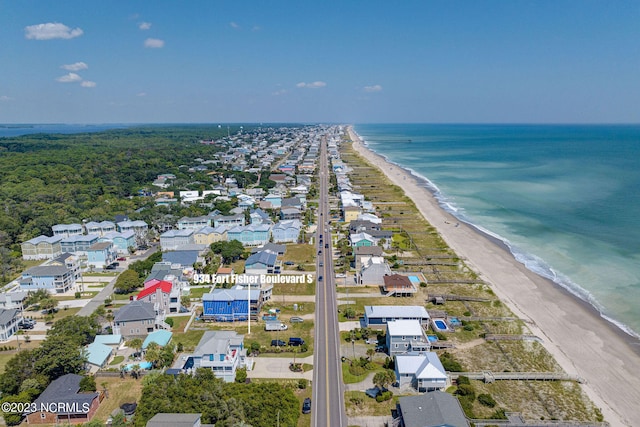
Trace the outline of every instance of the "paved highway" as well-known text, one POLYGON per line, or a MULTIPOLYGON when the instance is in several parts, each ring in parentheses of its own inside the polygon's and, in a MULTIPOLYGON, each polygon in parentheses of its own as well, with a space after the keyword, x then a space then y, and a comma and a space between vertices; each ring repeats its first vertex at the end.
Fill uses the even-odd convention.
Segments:
POLYGON ((318 226, 316 243, 317 255, 316 321, 315 334, 314 370, 312 409, 312 427, 347 427, 347 422, 344 403, 344 387, 342 379, 339 352, 339 332, 337 314, 337 306, 332 258, 332 246, 329 220, 330 220, 328 203, 329 189, 329 173, 326 140, 321 143, 321 151, 319 165, 319 177, 320 189, 319 193, 318 226))

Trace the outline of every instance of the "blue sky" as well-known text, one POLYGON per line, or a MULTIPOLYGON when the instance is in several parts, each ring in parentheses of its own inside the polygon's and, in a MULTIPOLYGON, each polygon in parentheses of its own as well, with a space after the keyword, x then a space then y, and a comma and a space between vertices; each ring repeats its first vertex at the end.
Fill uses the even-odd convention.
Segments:
POLYGON ((640 1, 397 1, 250 1, 234 0, 150 1, 0 0, 0 123, 326 122, 587 123, 640 123, 640 1))

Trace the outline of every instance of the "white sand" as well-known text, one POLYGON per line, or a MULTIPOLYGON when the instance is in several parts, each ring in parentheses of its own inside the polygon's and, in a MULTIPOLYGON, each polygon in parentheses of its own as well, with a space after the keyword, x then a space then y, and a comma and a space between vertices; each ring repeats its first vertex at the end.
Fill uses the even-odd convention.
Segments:
POLYGON ((364 146, 356 133, 349 127, 354 149, 374 165, 381 169, 392 182, 401 187, 414 202, 427 221, 438 229, 445 242, 485 281, 491 284, 497 296, 518 316, 533 322, 530 326, 532 333, 543 339, 543 344, 568 374, 578 375, 587 381, 583 386, 584 391, 601 410, 606 420, 612 426, 640 426, 640 360, 638 340, 623 333, 600 317, 590 306, 569 294, 558 286, 525 268, 506 249, 468 225, 459 221, 440 207, 434 196, 409 173, 390 163, 364 146))

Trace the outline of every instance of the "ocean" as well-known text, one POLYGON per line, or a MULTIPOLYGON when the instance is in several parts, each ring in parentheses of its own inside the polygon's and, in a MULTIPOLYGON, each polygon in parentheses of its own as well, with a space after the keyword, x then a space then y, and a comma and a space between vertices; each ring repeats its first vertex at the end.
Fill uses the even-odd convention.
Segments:
POLYGON ((0 137, 13 137, 22 135, 42 133, 49 134, 70 134, 96 132, 119 128, 127 128, 135 125, 129 124, 0 124, 0 137))
POLYGON ((442 207, 460 219, 504 242, 517 260, 533 271, 551 280, 592 305, 607 319, 629 334, 640 337, 640 126, 636 125, 490 125, 360 124, 353 127, 369 147, 392 162, 412 172, 436 195, 442 207))

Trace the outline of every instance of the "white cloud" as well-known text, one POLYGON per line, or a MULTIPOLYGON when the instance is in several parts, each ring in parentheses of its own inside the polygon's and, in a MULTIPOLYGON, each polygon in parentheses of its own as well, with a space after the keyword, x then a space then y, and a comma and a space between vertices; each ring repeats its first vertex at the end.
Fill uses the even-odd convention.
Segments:
POLYGON ((3 96, 0 96, 0 102, 10 101, 14 99, 10 97, 5 95, 1 95, 3 96))
POLYGON ((86 69, 88 69, 88 65, 86 63, 82 62, 77 62, 75 63, 62 65, 60 68, 70 71, 78 71, 86 69))
POLYGON ((61 39, 71 39, 79 36, 83 34, 83 30, 79 28, 72 29, 61 23, 45 23, 25 27, 25 37, 28 39, 40 40, 61 39))
POLYGON ((240 27, 237 23, 232 21, 232 22, 229 23, 230 27, 234 28, 235 29, 239 29, 240 27))
POLYGON ((317 81, 309 83, 301 82, 296 84, 296 87, 301 88, 308 88, 315 89, 324 87, 328 84, 327 83, 322 81, 317 81))
POLYGON ((141 92, 139 93, 135 96, 142 97, 143 97, 147 95, 145 92, 141 92))
POLYGON ((85 81, 87 80, 83 81, 79 84, 83 87, 92 88, 96 86, 96 83, 92 81, 85 81))
POLYGON ((65 75, 57 78, 56 81, 63 83, 72 83, 82 81, 82 79, 78 74, 74 73, 69 73, 65 75))
POLYGON ((271 95, 278 96, 288 93, 289 92, 285 89, 281 89, 271 93, 273 94, 271 95))
POLYGON ((362 89, 366 92, 370 92, 368 93, 374 92, 378 92, 382 91, 382 86, 377 84, 375 85, 370 86, 366 86, 362 89))
POLYGON ((147 38, 144 43, 144 46, 148 48, 163 48, 165 43, 164 40, 152 38, 147 38))
POLYGON ((152 24, 148 22, 140 22, 138 25, 139 29, 142 30, 148 30, 151 28, 152 24))

